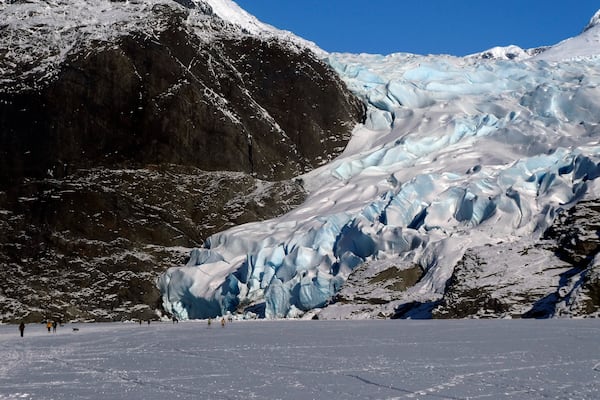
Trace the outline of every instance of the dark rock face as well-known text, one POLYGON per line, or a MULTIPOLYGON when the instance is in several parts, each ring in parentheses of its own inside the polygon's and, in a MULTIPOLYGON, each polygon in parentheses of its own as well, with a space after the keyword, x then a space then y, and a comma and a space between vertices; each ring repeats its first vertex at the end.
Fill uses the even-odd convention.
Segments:
POLYGON ((502 300, 494 297, 494 288, 470 282, 477 279, 480 275, 485 275, 486 261, 479 258, 475 255, 467 252, 463 258, 457 265, 451 278, 447 283, 447 287, 442 301, 435 305, 431 314, 433 318, 447 319, 452 318, 465 318, 477 315, 484 312, 490 315, 500 315, 510 310, 510 307, 504 304, 502 300))
POLYGON ((487 264, 499 261, 482 259, 469 250, 457 265, 451 278, 448 283, 443 299, 433 308, 431 316, 435 318, 463 318, 473 316, 486 317, 494 317, 506 315, 525 318, 547 318, 555 316, 572 316, 597 315, 600 311, 600 267, 595 259, 600 250, 600 205, 594 201, 585 201, 558 215, 552 226, 545 233, 543 239, 535 247, 521 248, 516 245, 509 248, 497 246, 499 254, 507 250, 506 257, 514 258, 517 254, 522 263, 513 271, 507 269, 501 276, 497 270, 494 285, 490 285, 487 264), (518 278, 520 270, 525 270, 532 269, 526 276, 535 277, 529 285, 518 278))
POLYGON ((566 283, 571 280, 576 281, 573 289, 557 293, 557 298, 562 301, 577 314, 587 315, 600 313, 600 265, 597 259, 600 249, 600 203, 596 201, 584 201, 559 216, 557 222, 546 231, 545 237, 558 243, 553 249, 560 259, 570 264, 572 268, 564 278, 566 283))
POLYGON ((368 268, 368 264, 361 265, 352 272, 340 290, 333 299, 331 303, 350 304, 360 304, 364 305, 361 311, 368 311, 371 305, 377 305, 386 304, 401 298, 406 289, 415 285, 423 277, 423 269, 418 265, 398 263, 399 265, 393 265, 381 270, 372 271, 368 268))
POLYGON ((201 245, 203 240, 211 234, 242 223, 270 218, 288 211, 304 199, 304 191, 300 185, 292 181, 264 182, 242 173, 207 172, 191 167, 170 165, 136 170, 110 170, 103 168, 80 170, 61 180, 49 179, 27 182, 0 193, 0 313, 3 321, 25 320, 35 322, 46 317, 61 317, 64 321, 73 319, 103 321, 137 318, 155 318, 154 310, 160 307, 160 295, 154 281, 166 268, 186 262, 190 248, 201 245))
POLYGON ((167 28, 156 38, 135 33, 112 44, 98 43, 93 51, 73 53, 62 66, 57 78, 42 89, 0 93, 0 186, 26 177, 64 176, 71 170, 102 165, 107 167, 167 163, 189 165, 208 170, 246 171, 264 179, 286 179, 322 164, 341 151, 349 138, 350 128, 364 117, 363 105, 348 93, 337 77, 310 52, 294 53, 282 43, 250 37, 212 41, 208 45, 184 27, 185 11, 160 10, 167 28))
POLYGON ((181 1, 154 6, 153 13, 163 27, 156 35, 132 32, 111 42, 91 42, 69 54, 52 80, 40 82, 37 75, 26 74, 22 81, 0 87, 0 313, 1 321, 37 321, 45 317, 92 320, 116 320, 134 318, 153 318, 160 303, 154 279, 167 268, 184 262, 191 247, 198 246, 209 235, 237 224, 275 217, 303 201, 305 193, 300 184, 288 179, 327 162, 344 148, 354 125, 364 119, 364 106, 348 92, 336 75, 310 52, 290 48, 290 44, 241 34, 231 35, 223 22, 211 16, 203 27, 211 32, 209 41, 185 23, 189 7, 203 4, 181 1))

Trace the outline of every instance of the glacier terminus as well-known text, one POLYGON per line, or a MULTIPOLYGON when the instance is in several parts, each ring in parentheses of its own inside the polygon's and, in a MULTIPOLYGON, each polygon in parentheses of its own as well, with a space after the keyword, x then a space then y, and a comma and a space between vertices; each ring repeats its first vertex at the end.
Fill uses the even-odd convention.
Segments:
MULTIPOLYGON (((336 295, 358 268, 382 272, 392 267, 399 271, 416 270, 419 278, 394 299, 367 315, 389 317, 409 304, 438 305, 456 268, 470 251, 485 255, 509 247, 529 248, 536 244, 560 214, 582 202, 598 198, 600 170, 600 28, 597 15, 580 35, 548 48, 525 50, 505 47, 461 58, 442 55, 393 54, 386 55, 318 53, 367 106, 367 120, 354 128, 351 141, 340 156, 328 164, 297 178, 309 192, 307 200, 293 211, 275 219, 238 226, 209 237, 202 247, 194 249, 186 266, 171 268, 158 279, 166 311, 184 319, 204 318, 249 310, 267 318, 297 317, 317 314, 319 318, 364 317, 357 307, 336 302, 336 295)), ((578 274, 561 283, 559 273, 548 278, 553 288, 562 285, 563 308, 576 307, 578 274)), ((504 316, 521 316, 533 307, 535 300, 504 312, 504 316)), ((534 282, 540 275, 539 270, 524 265, 514 268, 534 282)), ((595 259, 588 262, 593 270, 595 259)))

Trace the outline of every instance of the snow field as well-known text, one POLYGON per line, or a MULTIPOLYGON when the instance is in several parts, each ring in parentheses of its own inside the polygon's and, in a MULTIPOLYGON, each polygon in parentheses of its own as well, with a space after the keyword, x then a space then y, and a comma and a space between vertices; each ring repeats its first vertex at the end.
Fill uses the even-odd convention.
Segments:
POLYGON ((551 320, 355 321, 235 321, 223 327, 214 321, 210 328, 205 321, 151 323, 70 324, 59 328, 56 334, 48 333, 42 324, 27 324, 24 338, 20 338, 16 325, 0 325, 0 399, 163 399, 167 398, 188 399, 372 399, 597 399, 600 392, 600 325, 596 319, 580 320, 551 320))

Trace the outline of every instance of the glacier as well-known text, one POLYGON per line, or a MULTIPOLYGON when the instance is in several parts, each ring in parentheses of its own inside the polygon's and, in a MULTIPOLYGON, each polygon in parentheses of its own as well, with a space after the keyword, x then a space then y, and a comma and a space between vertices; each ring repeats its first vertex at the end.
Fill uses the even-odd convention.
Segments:
POLYGON ((468 248, 540 237, 558 213, 583 200, 599 197, 600 157, 600 31, 597 13, 582 34, 540 52, 527 52, 514 59, 420 55, 401 53, 388 55, 352 54, 320 54, 369 108, 366 123, 354 128, 352 139, 341 156, 329 164, 299 177, 310 194, 304 205, 276 219, 239 226, 209 237, 202 248, 194 249, 186 266, 172 267, 157 279, 166 311, 182 319, 204 318, 252 309, 267 318, 295 317, 327 305, 354 269, 366 262, 393 260, 405 265, 418 265, 425 276, 405 293, 405 301, 434 301, 440 298, 455 266, 468 248))

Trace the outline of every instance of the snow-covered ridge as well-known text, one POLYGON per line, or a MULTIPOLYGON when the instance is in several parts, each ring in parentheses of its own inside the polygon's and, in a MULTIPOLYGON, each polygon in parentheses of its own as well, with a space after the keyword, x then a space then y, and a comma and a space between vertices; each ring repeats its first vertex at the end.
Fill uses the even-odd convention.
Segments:
POLYGON ((523 49, 514 45, 499 47, 494 47, 485 51, 466 56, 466 58, 481 59, 503 59, 518 60, 522 61, 534 57, 538 60, 543 60, 552 62, 570 59, 587 58, 596 56, 600 54, 600 9, 590 20, 579 36, 567 39, 553 46, 528 49, 523 49))
POLYGON ((525 50, 515 45, 511 45, 507 46, 500 46, 494 47, 485 51, 470 55, 466 56, 466 58, 483 59, 493 59, 520 60, 524 60, 529 58, 533 55, 539 50, 535 49, 531 49, 525 50))
POLYGON ((598 57, 600 54, 600 9, 592 18, 589 23, 581 34, 575 37, 567 39, 561 42, 536 56, 536 60, 542 60, 550 62, 554 62, 566 60, 572 60, 583 59, 593 57, 598 57))
MULTIPOLYGON (((325 52, 321 49, 313 42, 301 38, 291 32, 282 30, 260 21, 254 16, 244 10, 232 0, 202 0, 206 3, 210 5, 214 13, 224 20, 243 29, 248 32, 254 35, 260 36, 264 38, 275 38, 292 43, 295 43, 302 48, 309 48, 316 54, 321 57, 325 56, 325 52)), ((196 2, 199 0, 193 0, 196 2)))
MULTIPOLYGON (((354 92, 370 106, 367 124, 357 128, 344 154, 330 164, 301 178, 312 193, 304 205, 276 220, 241 226, 210 237, 204 248, 195 250, 187 266, 171 269, 159 279, 166 309, 183 318, 205 317, 264 302, 266 317, 296 317, 306 310, 324 306, 356 267, 364 262, 393 264, 401 269, 419 265, 425 276, 404 294, 404 302, 425 302, 439 300, 457 262, 471 247, 536 239, 553 221, 556 214, 583 199, 600 197, 600 140, 600 61, 595 47, 575 62, 550 63, 542 58, 522 60, 459 58, 446 56, 330 54, 327 60, 354 92)), ((551 58, 574 54, 586 36, 563 42, 551 58)), ((584 34, 596 34, 595 27, 584 34)))
POLYGON ((590 20, 589 22, 583 30, 584 32, 598 25, 600 25, 600 10, 598 10, 590 20))
POLYGON ((159 4, 166 4, 165 0, 150 0, 142 2, 112 2, 104 0, 74 1, 52 0, 54 1, 33 0, 27 2, 4 5, 1 12, 3 21, 2 30, 3 39, 0 43, 0 51, 4 56, 0 77, 3 86, 9 85, 12 79, 30 75, 37 75, 43 78, 53 74, 60 63, 76 48, 92 42, 99 42, 109 45, 117 37, 127 32, 142 31, 151 36, 155 29, 160 29, 158 22, 152 16, 152 7, 159 4))
POLYGON ((0 8, 1 24, 0 54, 4 55, 0 66, 0 84, 6 88, 17 78, 33 76, 36 82, 42 82, 53 76, 61 62, 76 50, 104 46, 111 46, 118 37, 135 33, 152 37, 157 35, 166 28, 160 6, 187 13, 187 28, 194 30, 198 37, 208 42, 224 35, 232 37, 250 34, 265 40, 276 39, 289 44, 292 51, 302 51, 308 48, 322 57, 323 53, 314 43, 301 39, 290 32, 282 31, 261 22, 243 10, 231 0, 191 0, 189 2, 170 0, 117 1, 99 0, 73 1, 59 0, 32 0, 10 4, 2 4, 0 8), (222 26, 210 24, 216 17, 222 26))

